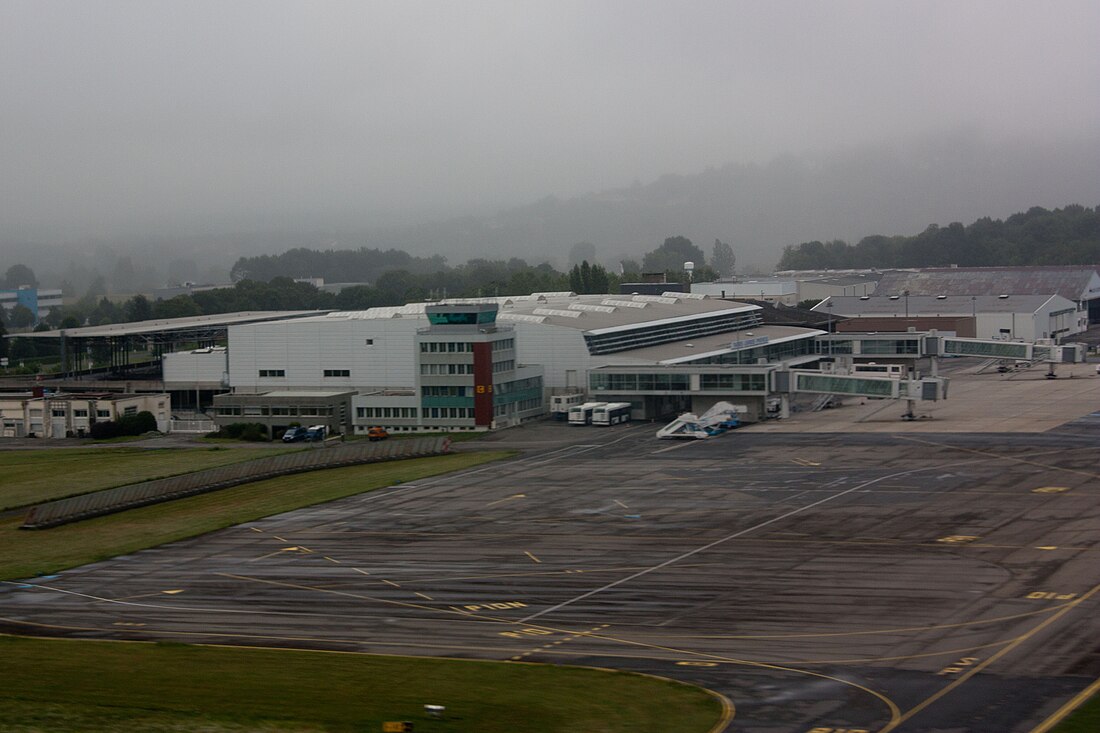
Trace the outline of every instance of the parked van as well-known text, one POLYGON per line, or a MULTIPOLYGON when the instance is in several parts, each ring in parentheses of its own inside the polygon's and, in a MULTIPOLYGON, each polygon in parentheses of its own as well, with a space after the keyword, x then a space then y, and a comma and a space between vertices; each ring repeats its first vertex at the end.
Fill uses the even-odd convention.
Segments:
POLYGON ((306 440, 307 434, 307 428, 300 426, 296 426, 287 429, 282 436, 282 441, 288 443, 306 440))
POLYGON ((310 442, 317 441, 324 441, 326 434, 326 427, 323 425, 316 425, 308 428, 306 432, 305 440, 310 442))
POLYGON ((369 441, 379 441, 384 440, 390 437, 387 430, 382 427, 370 427, 367 433, 369 441))

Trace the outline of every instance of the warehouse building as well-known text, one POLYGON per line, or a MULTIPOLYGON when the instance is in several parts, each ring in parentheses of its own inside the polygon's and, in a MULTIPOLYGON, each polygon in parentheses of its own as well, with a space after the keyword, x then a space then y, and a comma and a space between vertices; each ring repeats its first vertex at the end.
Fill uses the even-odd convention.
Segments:
POLYGON ((943 296, 1057 295, 1074 303, 1078 310, 1085 312, 1090 323, 1100 322, 1100 276, 1094 266, 1025 266, 1021 267, 962 267, 930 268, 914 271, 891 271, 884 274, 874 294, 885 296, 943 296))
POLYGON ((836 331, 844 332, 923 331, 934 329, 945 334, 983 339, 1036 341, 1045 339, 1064 340, 1087 329, 1087 314, 1073 302, 1058 295, 1018 295, 922 296, 903 294, 854 297, 830 297, 815 306, 814 311, 833 314, 837 318, 836 331))

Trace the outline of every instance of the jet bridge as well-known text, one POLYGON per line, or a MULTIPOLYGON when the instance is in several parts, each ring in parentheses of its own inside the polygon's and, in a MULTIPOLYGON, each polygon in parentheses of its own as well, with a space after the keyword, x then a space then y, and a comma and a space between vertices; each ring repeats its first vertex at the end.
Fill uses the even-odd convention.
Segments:
POLYGON ((789 375, 789 391, 793 393, 805 393, 873 397, 878 398, 934 401, 946 399, 949 379, 940 377, 926 377, 919 379, 899 379, 883 377, 871 377, 860 375, 845 375, 808 370, 790 370, 789 375))
POLYGON ((930 335, 925 340, 925 352, 931 356, 968 356, 1034 362, 1039 361, 1051 363, 1081 363, 1085 361, 1085 345, 1077 343, 1059 344, 1052 343, 973 339, 930 335))
POLYGON ((1049 365, 1048 378, 1055 378, 1054 367, 1060 363, 1080 363, 1086 360, 1085 345, 1076 343, 1056 344, 1049 342, 1027 342, 948 337, 931 332, 923 337, 920 356, 930 356, 933 363, 933 375, 917 379, 902 379, 811 370, 778 371, 774 373, 774 392, 868 397, 884 399, 907 400, 909 407, 905 417, 913 418, 913 406, 916 401, 939 401, 947 398, 949 380, 935 374, 935 361, 938 357, 953 356, 983 357, 1030 363, 1042 362, 1049 365))

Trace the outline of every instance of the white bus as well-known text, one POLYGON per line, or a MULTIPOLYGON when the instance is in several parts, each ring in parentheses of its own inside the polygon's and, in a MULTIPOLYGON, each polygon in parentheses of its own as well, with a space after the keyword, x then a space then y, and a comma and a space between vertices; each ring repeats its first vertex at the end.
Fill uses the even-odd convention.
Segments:
POLYGON ((626 422, 631 419, 631 403, 616 402, 618 403, 610 403, 594 408, 591 421, 593 425, 608 426, 626 422))
POLYGON ((569 425, 586 425, 591 424, 592 420, 593 412, 597 407, 601 407, 607 403, 602 402, 590 402, 574 406, 569 409, 568 418, 569 425))
POLYGON ((570 408, 584 403, 584 395, 580 393, 572 394, 552 395, 551 399, 550 412, 554 419, 559 420, 566 420, 570 408))

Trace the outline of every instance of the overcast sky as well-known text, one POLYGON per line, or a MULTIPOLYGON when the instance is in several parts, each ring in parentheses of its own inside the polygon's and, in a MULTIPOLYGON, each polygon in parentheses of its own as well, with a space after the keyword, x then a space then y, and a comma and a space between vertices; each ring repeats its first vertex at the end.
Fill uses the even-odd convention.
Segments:
POLYGON ((527 202, 549 194, 565 197, 734 162, 763 161, 780 152, 818 151, 965 127, 995 138, 1065 139, 1100 127, 1100 2, 1074 2, 883 2, 643 2, 631 1, 279 2, 196 1, 66 2, 0 0, 0 237, 67 238, 129 236, 151 233, 368 226, 527 202))

